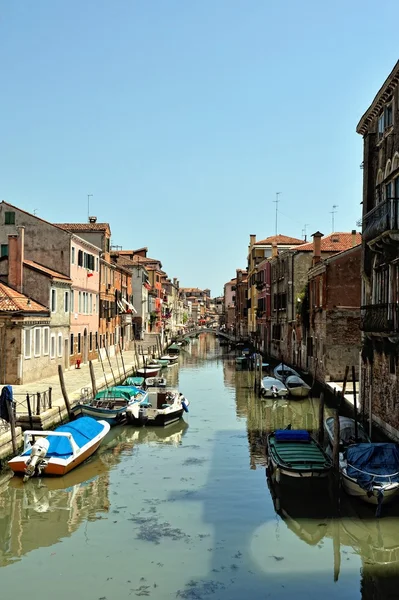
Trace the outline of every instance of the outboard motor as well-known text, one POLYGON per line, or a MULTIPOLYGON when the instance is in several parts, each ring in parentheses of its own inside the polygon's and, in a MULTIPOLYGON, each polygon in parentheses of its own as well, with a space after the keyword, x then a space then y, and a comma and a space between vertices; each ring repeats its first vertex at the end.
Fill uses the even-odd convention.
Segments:
POLYGON ((44 438, 39 438, 34 444, 31 449, 31 453, 27 461, 25 470, 25 474, 23 480, 25 482, 37 472, 38 475, 40 475, 43 469, 47 464, 47 461, 44 460, 46 455, 49 448, 50 443, 48 439, 44 438))
POLYGON ((270 389, 271 389, 272 397, 274 398, 278 398, 278 390, 276 386, 274 385, 272 385, 270 389))

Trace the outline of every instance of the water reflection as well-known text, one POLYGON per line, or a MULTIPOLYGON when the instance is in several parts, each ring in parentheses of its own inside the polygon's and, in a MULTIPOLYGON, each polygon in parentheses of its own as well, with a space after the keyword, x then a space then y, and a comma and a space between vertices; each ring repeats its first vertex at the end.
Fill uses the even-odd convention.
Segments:
POLYGON ((374 509, 343 496, 338 504, 327 486, 296 489, 270 485, 265 473, 265 443, 268 432, 287 425, 318 431, 318 398, 299 401, 261 400, 253 393, 253 372, 235 370, 234 356, 211 335, 202 335, 181 351, 179 367, 166 370, 170 382, 178 383, 192 403, 185 421, 163 428, 115 428, 100 450, 90 461, 61 480, 33 480, 23 487, 19 479, 0 482, 0 566, 10 566, 2 571, 2 583, 14 588, 16 597, 28 594, 32 600, 42 598, 42 581, 46 577, 46 591, 61 600, 69 600, 78 581, 84 597, 121 599, 145 595, 157 600, 169 598, 240 600, 244 597, 306 600, 310 598, 379 600, 398 597, 399 549, 398 506, 389 506, 379 522, 374 517, 374 509), (68 569, 75 578, 61 576, 68 569), (48 560, 52 561, 51 578, 48 573, 48 560), (45 552, 30 551, 47 546, 45 552), (62 539, 63 544, 48 548, 62 539))
POLYGON ((118 465, 124 455, 132 454, 137 444, 165 444, 175 446, 180 445, 184 434, 188 428, 188 424, 182 420, 164 428, 140 428, 124 427, 114 428, 107 437, 97 453, 88 461, 65 476, 56 478, 32 478, 25 485, 20 477, 4 475, 0 484, 0 567, 13 563, 24 555, 40 547, 48 547, 73 534, 83 522, 100 519, 110 508, 109 490, 110 486, 110 471, 118 465))

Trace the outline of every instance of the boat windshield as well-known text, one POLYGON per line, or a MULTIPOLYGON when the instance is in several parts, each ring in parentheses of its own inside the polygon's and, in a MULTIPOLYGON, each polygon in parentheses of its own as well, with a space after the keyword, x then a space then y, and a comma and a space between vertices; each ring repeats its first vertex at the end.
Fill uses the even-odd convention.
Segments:
POLYGON ((283 383, 279 380, 274 378, 269 377, 265 377, 264 379, 263 377, 263 384, 265 388, 270 388, 271 386, 275 386, 278 390, 282 389, 286 389, 283 383))

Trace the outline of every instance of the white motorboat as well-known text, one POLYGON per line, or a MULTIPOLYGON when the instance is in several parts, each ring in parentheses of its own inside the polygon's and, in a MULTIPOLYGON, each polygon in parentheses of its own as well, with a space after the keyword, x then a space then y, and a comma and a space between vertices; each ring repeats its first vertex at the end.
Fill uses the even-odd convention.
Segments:
POLYGON ((166 360, 168 361, 168 366, 172 365, 173 364, 177 364, 179 356, 178 355, 174 355, 166 354, 167 355, 162 355, 159 359, 163 361, 166 360))
POLYGON ((162 377, 150 377, 145 380, 145 382, 147 387, 166 387, 167 383, 167 382, 166 378, 162 377))
POLYGON ((351 444, 340 456, 340 470, 343 488, 349 495, 357 497, 366 502, 377 506, 377 516, 379 516, 382 504, 388 503, 398 496, 399 492, 399 450, 397 444, 391 443, 367 443, 351 444))
POLYGON ((288 390, 283 383, 279 380, 269 376, 266 376, 262 378, 260 385, 261 389, 261 394, 263 398, 286 398, 288 395, 288 390))
POLYGON ((188 412, 189 401, 179 391, 174 389, 154 388, 148 390, 148 401, 136 407, 133 405, 126 411, 127 421, 133 425, 139 426, 143 425, 156 426, 164 426, 177 421, 182 418, 184 411, 188 412))
POLYGON ((110 429, 110 424, 103 420, 97 421, 90 417, 85 416, 57 428, 53 431, 28 430, 24 432, 24 447, 22 453, 8 461, 9 467, 16 473, 24 475, 24 482, 34 475, 55 475, 62 476, 79 465, 95 452, 110 429))
POLYGON ((285 383, 285 380, 290 376, 295 376, 300 377, 299 373, 287 365, 283 363, 280 363, 279 365, 275 367, 273 371, 275 378, 276 378, 285 383))
POLYGON ((289 392, 289 394, 295 398, 307 398, 310 392, 311 388, 309 385, 298 376, 294 375, 289 375, 285 380, 285 385, 289 392))

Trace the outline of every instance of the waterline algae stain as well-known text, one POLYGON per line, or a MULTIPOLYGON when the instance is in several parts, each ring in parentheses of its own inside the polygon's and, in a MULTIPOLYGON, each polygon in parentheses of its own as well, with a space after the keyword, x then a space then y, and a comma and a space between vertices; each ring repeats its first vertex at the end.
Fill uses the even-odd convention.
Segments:
POLYGON ((181 352, 173 383, 191 400, 190 413, 167 429, 122 427, 114 429, 92 459, 62 479, 32 479, 24 487, 19 479, 0 481, 0 568, 3 597, 36 600, 54 596, 59 600, 69 600, 73 597, 89 600, 123 600, 132 598, 208 600, 240 600, 247 598, 310 599, 368 599, 396 597, 399 581, 399 526, 395 506, 378 522, 368 508, 345 497, 341 504, 341 516, 338 520, 321 491, 312 497, 287 490, 266 479, 265 441, 269 431, 291 423, 293 427, 318 430, 318 399, 310 399, 294 403, 283 400, 260 400, 253 395, 252 373, 235 369, 234 355, 228 355, 212 335, 202 335, 181 352))

